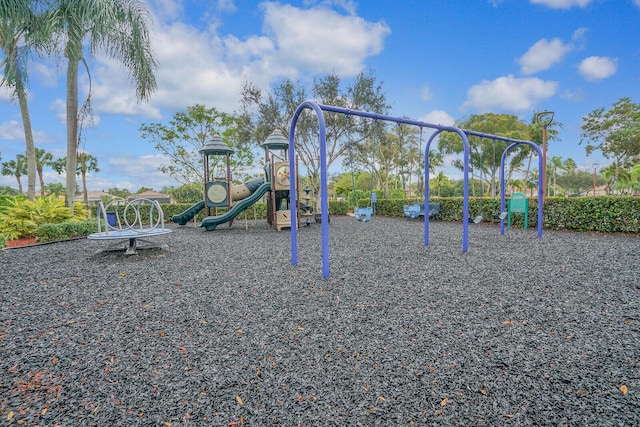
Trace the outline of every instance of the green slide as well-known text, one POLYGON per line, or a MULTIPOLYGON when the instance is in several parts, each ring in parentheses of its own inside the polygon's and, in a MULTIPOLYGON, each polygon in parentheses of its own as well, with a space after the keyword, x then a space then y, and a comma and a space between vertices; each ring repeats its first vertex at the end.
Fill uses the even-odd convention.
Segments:
POLYGON ((231 221, 239 214, 253 204, 260 200, 265 193, 270 190, 271 185, 268 181, 259 186, 250 196, 239 201, 234 205, 228 211, 221 215, 215 216, 209 216, 204 218, 201 223, 201 227, 205 227, 207 231, 215 230, 217 225, 231 221))
POLYGON ((171 217, 172 222, 176 223, 180 225, 184 225, 192 219, 198 212, 204 208, 204 201, 200 201, 186 210, 180 214, 175 215, 171 217))

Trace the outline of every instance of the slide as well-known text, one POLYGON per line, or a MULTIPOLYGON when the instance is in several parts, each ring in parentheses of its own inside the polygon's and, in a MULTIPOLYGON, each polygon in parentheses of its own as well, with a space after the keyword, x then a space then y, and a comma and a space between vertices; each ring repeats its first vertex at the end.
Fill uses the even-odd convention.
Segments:
POLYGON ((198 212, 204 208, 204 201, 200 201, 186 210, 180 214, 175 215, 171 217, 172 222, 176 223, 180 225, 186 225, 198 212))
POLYGON ((201 223, 201 227, 205 227, 207 231, 215 230, 217 225, 231 221, 239 214, 253 204, 260 200, 265 193, 271 189, 271 184, 267 182, 261 185, 248 197, 240 200, 227 211, 224 214, 216 216, 209 216, 204 218, 201 223))

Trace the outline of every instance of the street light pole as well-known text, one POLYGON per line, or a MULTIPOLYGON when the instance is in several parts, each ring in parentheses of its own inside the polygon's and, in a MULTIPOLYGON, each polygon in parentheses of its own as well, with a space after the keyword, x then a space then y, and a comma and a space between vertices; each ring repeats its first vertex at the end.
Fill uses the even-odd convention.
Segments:
POLYGON ((597 171, 599 164, 597 163, 593 163, 592 168, 593 166, 593 197, 595 197, 596 193, 596 189, 597 171))
POLYGON ((547 128, 553 121, 554 116, 554 112, 550 111, 544 111, 537 114, 536 119, 537 123, 543 128, 542 139, 542 172, 541 170, 542 178, 542 198, 541 203, 543 203, 546 192, 546 173, 547 141, 547 128))

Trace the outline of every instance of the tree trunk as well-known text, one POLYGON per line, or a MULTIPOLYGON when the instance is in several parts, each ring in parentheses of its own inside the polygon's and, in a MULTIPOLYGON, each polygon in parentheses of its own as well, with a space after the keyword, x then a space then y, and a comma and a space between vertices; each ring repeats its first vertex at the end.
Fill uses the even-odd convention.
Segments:
POLYGON ((15 89, 21 112, 25 137, 26 148, 27 168, 28 183, 27 190, 27 198, 34 201, 35 195, 36 169, 36 156, 30 117, 25 90, 19 78, 18 77, 15 89))
POLYGON ((37 171, 39 179, 40 185, 40 195, 43 196, 45 195, 45 186, 43 176, 43 169, 41 165, 37 167, 37 171))
POLYGON ((23 194, 23 188, 21 180, 21 175, 17 174, 15 176, 17 180, 18 186, 18 187, 20 194, 23 194))
POLYGON ((78 121, 77 117, 78 109, 78 62, 71 59, 68 60, 67 79, 67 101, 66 105, 67 139, 66 188, 66 193, 65 198, 67 204, 73 213, 76 184, 77 154, 77 127, 78 121))
POLYGON ((83 200, 85 205, 88 205, 88 195, 86 181, 86 169, 82 168, 84 169, 81 169, 81 174, 83 189, 83 200))

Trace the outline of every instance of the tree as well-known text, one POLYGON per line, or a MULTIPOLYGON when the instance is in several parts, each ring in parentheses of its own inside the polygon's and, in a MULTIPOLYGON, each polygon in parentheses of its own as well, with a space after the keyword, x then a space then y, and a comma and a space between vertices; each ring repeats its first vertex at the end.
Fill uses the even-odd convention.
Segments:
POLYGON ((27 197, 32 201, 35 197, 36 160, 35 148, 29 110, 28 108, 26 88, 28 81, 27 65, 30 46, 26 39, 32 31, 36 31, 39 26, 32 8, 36 9, 39 2, 24 0, 3 0, 0 10, 0 50, 4 53, 5 57, 0 63, 3 69, 3 73, 0 87, 7 86, 10 90, 13 98, 17 99, 21 112, 26 148, 26 173, 28 177, 27 190, 27 197))
MULTIPOLYGON (((83 200, 86 205, 88 202, 88 197, 86 179, 87 172, 97 172, 99 171, 97 158, 85 152, 78 152, 76 162, 76 175, 82 176, 81 177, 83 192, 83 200)), ((59 174, 66 173, 67 169, 66 168, 69 163, 66 158, 62 158, 50 162, 53 169, 59 174)), ((75 190, 74 192, 74 199, 75 197, 75 190)), ((66 191, 67 195, 68 191, 66 191)))
MULTIPOLYGON (((640 104, 635 104, 628 97, 623 97, 613 104, 612 108, 606 111, 602 108, 593 111, 583 118, 581 139, 580 144, 586 143, 586 154, 590 155, 594 150, 599 150, 605 158, 612 159, 616 166, 612 167, 614 171, 622 171, 640 160, 640 104)), ((619 174, 612 174, 607 188, 614 187, 619 174)))
MULTIPOLYGON (((186 112, 176 112, 167 125, 160 123, 143 124, 139 129, 142 138, 150 140, 158 151, 170 159, 170 164, 157 168, 163 173, 168 174, 185 184, 200 182, 204 183, 203 156, 199 151, 212 136, 219 134, 225 143, 235 150, 230 163, 233 172, 253 165, 254 161, 250 140, 241 141, 239 137, 238 119, 215 108, 208 108, 203 105, 194 105, 187 108, 186 112)), ((211 172, 215 177, 225 165, 226 160, 220 157, 216 158, 211 157, 209 166, 211 172)))
POLYGON ((593 187, 593 174, 589 172, 577 170, 564 174, 557 177, 557 183, 571 195, 581 195, 582 193, 586 193, 593 187))
POLYGON ((173 187, 166 187, 161 189, 161 193, 170 195, 173 201, 177 203, 195 203, 199 201, 203 200, 203 188, 201 183, 193 183, 191 184, 185 184, 177 188, 173 187))
POLYGON ((79 152, 77 155, 77 170, 81 176, 83 191, 83 200, 85 204, 88 204, 88 194, 86 182, 86 178, 87 172, 99 172, 98 163, 97 158, 85 152, 79 152))
POLYGON ((430 180, 430 186, 432 190, 436 192, 438 197, 442 197, 442 191, 447 187, 451 186, 451 183, 448 177, 444 173, 443 171, 440 171, 434 178, 430 180))
MULTIPOLYGON (((264 93, 247 82, 243 88, 241 106, 238 116, 241 126, 240 137, 262 142, 277 128, 288 136, 290 122, 297 107, 311 96, 319 103, 357 110, 386 114, 389 109, 381 86, 371 71, 367 73, 361 72, 346 86, 337 74, 329 74, 314 80, 309 97, 302 83, 286 80, 276 83, 270 92, 264 93)), ((355 146, 372 135, 373 121, 354 117, 347 118, 344 114, 325 113, 327 155, 327 169, 343 155, 350 146, 355 146)), ((319 195, 320 177, 320 169, 318 127, 317 120, 314 113, 306 112, 300 116, 296 126, 296 153, 307 174, 309 182, 315 193, 319 195)))
POLYGON ((35 148, 36 168, 38 176, 40 183, 40 190, 41 196, 45 196, 45 186, 43 176, 43 170, 44 166, 52 165, 53 159, 53 155, 43 149, 35 148))
POLYGON ((23 188, 21 178, 23 176, 27 173, 26 161, 26 157, 24 155, 18 154, 15 160, 11 160, 1 163, 1 174, 4 176, 13 176, 16 178, 18 185, 18 190, 20 194, 23 194, 23 188))
POLYGON ((627 177, 627 173, 626 169, 616 162, 613 162, 603 169, 602 169, 601 173, 606 181, 605 191, 607 195, 612 195, 616 186, 617 182, 620 178, 624 181, 627 177))
POLYGON ((61 195, 59 194, 64 194, 65 189, 62 183, 50 183, 45 185, 46 190, 49 195, 53 194, 57 198, 61 195))
MULTIPOLYGON (((470 166, 473 171, 474 175, 484 180, 489 186, 491 197, 495 196, 497 191, 496 184, 500 169, 501 157, 507 147, 506 142, 489 138, 482 138, 475 136, 468 136, 470 149, 469 158, 470 166)), ((463 129, 520 140, 530 140, 531 128, 526 124, 518 120, 517 116, 501 114, 487 113, 479 115, 472 115, 467 119, 456 122, 456 126, 463 129)), ((463 141, 458 134, 450 132, 444 132, 439 135, 438 149, 444 154, 458 154, 463 153, 464 149, 463 141)), ((528 146, 523 145, 510 152, 507 171, 505 179, 509 180, 515 171, 519 170, 523 165, 523 161, 529 154, 528 146)), ((457 169, 464 170, 463 159, 456 159, 453 164, 457 169)))
MULTIPOLYGON (((131 78, 136 86, 136 96, 138 100, 146 100, 157 87, 154 72, 157 67, 156 61, 151 51, 148 29, 151 19, 151 15, 145 3, 140 0, 52 0, 54 7, 50 16, 53 21, 55 35, 59 36, 63 39, 64 55, 67 59, 67 102, 66 109, 67 131, 66 202, 73 211, 74 189, 76 188, 77 150, 79 141, 78 75, 79 65, 82 61, 87 73, 90 72, 84 55, 83 42, 88 41, 90 54, 101 51, 108 57, 120 61, 128 70, 131 78)), ((91 100, 89 92, 87 101, 91 100)))
POLYGON ((0 188, 0 195, 7 196, 16 196, 20 195, 19 191, 12 187, 8 186, 1 185, 0 188))
POLYGON ((120 189, 116 187, 117 188, 112 188, 107 191, 110 194, 116 198, 125 199, 131 196, 131 192, 127 189, 120 189))

